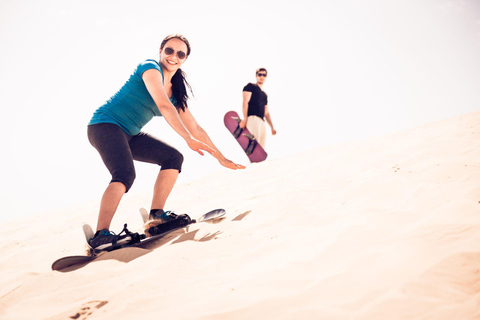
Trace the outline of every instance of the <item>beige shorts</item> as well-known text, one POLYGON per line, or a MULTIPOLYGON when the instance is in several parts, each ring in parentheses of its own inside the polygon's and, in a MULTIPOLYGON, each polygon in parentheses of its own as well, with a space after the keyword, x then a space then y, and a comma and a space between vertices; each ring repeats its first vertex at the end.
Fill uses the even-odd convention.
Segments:
POLYGON ((262 147, 263 148, 265 148, 266 138, 266 128, 265 121, 262 119, 256 116, 249 116, 247 120, 247 124, 246 126, 249 131, 254 135, 257 141, 262 147))

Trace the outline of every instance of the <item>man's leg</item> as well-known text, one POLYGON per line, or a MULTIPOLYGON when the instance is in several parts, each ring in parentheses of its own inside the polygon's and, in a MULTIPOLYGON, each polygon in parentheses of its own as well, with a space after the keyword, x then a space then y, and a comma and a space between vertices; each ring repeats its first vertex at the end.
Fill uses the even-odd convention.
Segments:
POLYGON ((265 122, 260 118, 256 116, 249 116, 247 122, 247 128, 255 137, 257 141, 262 147, 263 148, 265 148, 266 140, 266 133, 265 122))

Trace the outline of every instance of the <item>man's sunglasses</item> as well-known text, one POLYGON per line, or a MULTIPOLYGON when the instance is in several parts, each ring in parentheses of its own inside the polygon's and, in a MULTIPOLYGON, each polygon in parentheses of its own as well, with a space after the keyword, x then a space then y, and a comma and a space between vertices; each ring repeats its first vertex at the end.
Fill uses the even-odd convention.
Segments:
MULTIPOLYGON (((179 59, 182 60, 186 58, 186 53, 182 51, 177 51, 176 54, 179 59)), ((171 55, 175 53, 175 50, 169 47, 166 47, 164 50, 165 54, 167 55, 171 55)))
POLYGON ((257 76, 261 77, 265 77, 268 75, 265 73, 258 73, 257 76))

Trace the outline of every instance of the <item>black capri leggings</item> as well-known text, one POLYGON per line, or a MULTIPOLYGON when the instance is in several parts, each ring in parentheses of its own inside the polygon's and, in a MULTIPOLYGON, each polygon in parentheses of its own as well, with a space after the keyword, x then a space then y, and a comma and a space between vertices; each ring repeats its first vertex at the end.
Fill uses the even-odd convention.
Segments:
POLYGON ((126 193, 131 188, 136 176, 133 160, 161 165, 161 170, 172 169, 177 169, 180 173, 183 161, 183 155, 174 148, 152 136, 142 132, 135 136, 131 136, 126 133, 117 125, 108 123, 101 123, 89 125, 87 130, 88 138, 93 147, 97 149, 104 163, 110 172, 112 176, 111 182, 120 182, 124 184, 126 188, 126 193))

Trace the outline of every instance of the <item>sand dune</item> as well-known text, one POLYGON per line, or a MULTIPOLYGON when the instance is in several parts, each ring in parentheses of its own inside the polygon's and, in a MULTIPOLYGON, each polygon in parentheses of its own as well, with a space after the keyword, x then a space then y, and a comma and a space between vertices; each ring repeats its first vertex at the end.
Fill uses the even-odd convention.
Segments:
MULTIPOLYGON (((81 226, 83 222, 95 223, 98 201, 61 212, 54 212, 6 222, 1 225, 0 242, 0 319, 138 319, 155 316, 171 319, 458 319, 480 319, 480 113, 473 113, 388 135, 321 148, 254 165, 241 172, 222 171, 176 187, 167 205, 179 212, 189 212, 194 218, 213 208, 226 208, 227 218, 216 224, 200 223, 175 233, 146 249, 132 248, 108 254, 85 266, 64 272, 51 272, 51 263, 58 257, 82 253, 84 241, 81 226)), ((142 223, 137 210, 150 204, 150 194, 126 195, 114 220, 113 230, 120 230, 126 221, 131 229, 139 229, 142 223)))

